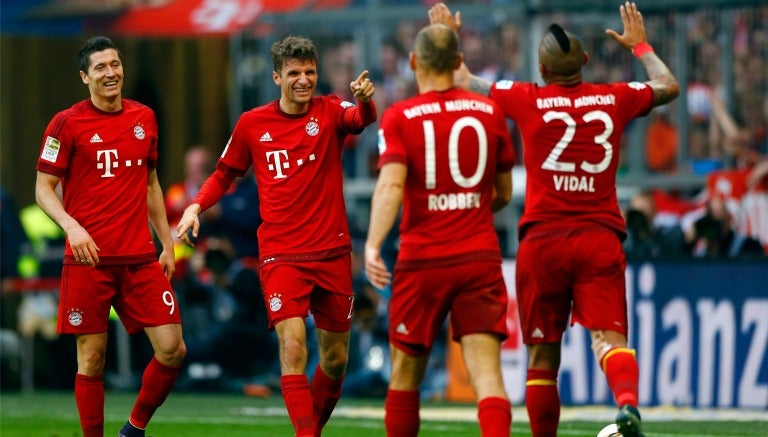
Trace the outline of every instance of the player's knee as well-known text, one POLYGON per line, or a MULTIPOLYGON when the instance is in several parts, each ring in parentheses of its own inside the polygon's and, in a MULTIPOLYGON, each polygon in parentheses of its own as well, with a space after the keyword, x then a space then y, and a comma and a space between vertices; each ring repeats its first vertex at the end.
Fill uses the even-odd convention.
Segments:
POLYGON ((323 360, 322 367, 327 376, 336 379, 340 378, 344 374, 348 360, 348 354, 346 350, 340 350, 333 353, 323 354, 323 360))
POLYGON ((159 349, 155 351, 155 358, 162 364, 171 367, 177 367, 181 366, 187 351, 185 343, 183 341, 175 345, 175 347, 159 349))
POLYGON ((541 344, 527 345, 528 359, 528 368, 558 370, 560 365, 560 347, 559 343, 545 343, 541 344))
POLYGON ((97 350, 90 350, 78 351, 78 373, 91 376, 102 374, 104 369, 106 360, 105 355, 105 351, 97 350))
POLYGON ((591 340, 591 346, 595 357, 598 362, 601 362, 602 358, 611 350, 618 347, 626 347, 627 344, 626 339, 623 335, 617 332, 608 330, 598 330, 590 330, 591 340))

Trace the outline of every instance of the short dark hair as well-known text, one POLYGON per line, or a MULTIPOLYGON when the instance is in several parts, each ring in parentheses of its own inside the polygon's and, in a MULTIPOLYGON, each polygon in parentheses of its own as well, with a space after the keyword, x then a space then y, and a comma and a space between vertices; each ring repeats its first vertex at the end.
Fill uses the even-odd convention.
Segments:
POLYGON ((114 49, 117 53, 119 58, 122 59, 121 55, 119 50, 111 39, 105 36, 94 36, 86 41, 80 49, 78 53, 78 61, 80 66, 80 70, 86 73, 88 72, 88 68, 90 64, 90 57, 93 53, 109 49, 114 49))
POLYGON ((274 71, 279 74, 288 59, 298 59, 304 61, 313 61, 316 65, 318 61, 318 54, 317 49, 313 41, 305 37, 293 36, 288 36, 272 44, 271 53, 273 60, 274 71))
POLYGON ((437 72, 449 72, 455 69, 459 58, 459 47, 458 36, 456 32, 448 26, 440 24, 434 24, 423 28, 417 33, 414 46, 414 52, 419 63, 424 67, 437 72))

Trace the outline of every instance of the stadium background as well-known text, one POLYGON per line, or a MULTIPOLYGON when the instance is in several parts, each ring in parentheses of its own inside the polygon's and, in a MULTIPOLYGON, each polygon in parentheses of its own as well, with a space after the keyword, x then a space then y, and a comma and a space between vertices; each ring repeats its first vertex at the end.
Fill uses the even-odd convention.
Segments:
MULTIPOLYGON (((362 0, 208 1, 204 0, 131 2, 4 0, 0 4, 0 184, 22 206, 34 203, 34 167, 44 126, 57 111, 88 95, 78 78, 75 53, 88 34, 103 33, 116 38, 127 65, 124 95, 154 107, 160 124, 161 150, 159 174, 163 187, 183 179, 184 152, 199 143, 218 154, 240 112, 278 96, 270 77, 269 46, 288 32, 315 38, 321 53, 321 78, 331 92, 336 81, 345 87, 348 75, 366 68, 373 72, 379 94, 383 94, 388 58, 384 47, 409 38, 425 21, 428 1, 362 0)), ((628 273, 633 339, 641 358, 641 395, 643 404, 768 409, 768 264, 765 258, 704 260, 664 256, 632 260, 628 273)), ((722 175, 727 178, 739 164, 707 136, 713 122, 707 94, 717 85, 729 112, 746 124, 750 114, 765 114, 768 103, 768 7, 764 1, 641 1, 651 43, 670 66, 685 91, 665 113, 675 126, 678 137, 673 170, 653 170, 646 152, 646 134, 653 115, 635 122, 625 135, 619 193, 622 206, 642 190, 657 189, 680 196, 667 213, 677 216, 722 175)), ((645 76, 640 65, 603 34, 604 27, 620 29, 616 1, 492 0, 448 3, 464 15, 463 50, 484 73, 523 80, 537 80, 536 45, 541 33, 552 20, 581 36, 591 56, 585 80, 640 80, 645 76)), ((610 403, 583 331, 575 330, 566 337, 567 356, 561 381, 564 402, 576 405, 610 403)), ((374 183, 375 129, 368 129, 349 149, 345 158, 346 189, 352 226, 366 230, 369 198, 374 183)), ((514 268, 516 219, 521 211, 524 174, 515 169, 515 200, 496 219, 506 258, 507 279, 514 268)), ((768 205, 764 191, 731 199, 764 245, 767 241, 768 205)), ((58 385, 43 373, 70 345, 45 345, 48 349, 34 352, 35 369, 26 372, 26 388, 58 385)), ((504 349, 512 399, 520 403, 524 353, 514 335, 504 349)), ((2 328, 15 332, 20 294, 3 289, 2 328)), ((453 369, 443 389, 449 398, 461 400, 467 393, 453 369)), ((407 71, 392 82, 393 95, 410 92, 407 71)), ((115 371, 127 377, 135 370, 131 363, 122 362, 115 371)), ((118 342, 114 347, 130 353, 136 341, 118 342)), ((63 375, 68 364, 58 363, 63 375)))

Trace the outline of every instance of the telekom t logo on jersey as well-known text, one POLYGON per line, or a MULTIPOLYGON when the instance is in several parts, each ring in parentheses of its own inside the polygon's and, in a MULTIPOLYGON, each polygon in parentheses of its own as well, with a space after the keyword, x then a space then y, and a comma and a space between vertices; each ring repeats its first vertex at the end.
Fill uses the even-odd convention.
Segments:
MULTIPOLYGON (((290 162, 287 150, 283 149, 279 150, 266 152, 266 159, 268 163, 268 170, 275 172, 274 179, 280 179, 288 177, 282 170, 290 168, 290 162)), ((301 166, 306 162, 301 158, 295 161, 296 166, 301 166)), ((316 158, 314 154, 310 154, 307 161, 314 161, 316 158)))
MULTIPOLYGON (((115 174, 111 171, 117 168, 119 163, 118 158, 118 153, 117 149, 106 149, 104 150, 97 150, 97 169, 104 170, 101 176, 103 178, 108 178, 115 177, 115 174)), ((122 165, 126 167, 130 167, 134 164, 132 160, 125 160, 122 165)), ((140 166, 142 164, 142 160, 138 159, 135 164, 140 166)))

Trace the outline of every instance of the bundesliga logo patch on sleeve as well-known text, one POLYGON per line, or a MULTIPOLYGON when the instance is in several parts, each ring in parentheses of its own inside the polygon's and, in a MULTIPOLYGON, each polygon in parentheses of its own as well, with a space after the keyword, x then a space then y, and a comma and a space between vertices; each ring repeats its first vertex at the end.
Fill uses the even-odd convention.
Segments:
POLYGON ((58 139, 48 136, 45 143, 41 156, 41 159, 51 162, 55 163, 57 159, 60 148, 60 142, 58 139))

